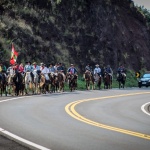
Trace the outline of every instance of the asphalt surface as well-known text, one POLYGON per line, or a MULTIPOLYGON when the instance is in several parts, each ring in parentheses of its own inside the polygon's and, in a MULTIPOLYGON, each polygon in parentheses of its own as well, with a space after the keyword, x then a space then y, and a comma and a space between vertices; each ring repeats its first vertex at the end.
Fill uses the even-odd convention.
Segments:
MULTIPOLYGON (((64 106, 70 102, 72 102, 78 99, 93 98, 93 93, 95 93, 94 97, 95 96, 101 97, 108 96, 108 92, 111 95, 116 95, 120 91, 121 94, 125 94, 128 93, 128 90, 111 90, 107 91, 102 91, 98 92, 94 91, 88 92, 83 92, 59 95, 52 95, 37 97, 30 98, 22 101, 10 102, 6 105, 2 103, 1 108, 1 112, 6 112, 6 118, 5 115, 0 115, 6 119, 4 124, 7 124, 6 130, 13 126, 13 133, 19 130, 20 137, 26 134, 22 129, 22 127, 27 125, 29 130, 35 134, 40 136, 35 137, 34 136, 35 143, 44 143, 46 147, 59 150, 61 149, 66 150, 74 150, 72 146, 79 145, 75 150, 80 149, 84 150, 85 148, 89 150, 90 146, 95 150, 99 150, 99 145, 101 145, 101 149, 104 150, 113 149, 115 146, 115 150, 122 149, 123 144, 125 149, 140 150, 140 148, 146 150, 149 145, 149 141, 128 136, 128 139, 126 136, 119 133, 107 131, 90 126, 77 121, 73 119, 69 116, 64 113, 64 106), (35 124, 34 129, 30 122, 35 124), (38 126, 34 122, 34 121, 38 121, 38 125, 38 126), (107 140, 108 144, 103 147, 107 140), (13 114, 17 115, 12 118, 13 114), (44 140, 40 141, 39 137, 44 140), (71 144, 75 141, 75 145, 71 144), (13 119, 17 121, 15 122, 12 121, 13 119), (90 142, 91 141, 91 145, 88 145, 90 142), (43 123, 46 125, 43 127, 43 123), (38 127, 40 127, 40 133, 38 127), (56 142, 54 144, 50 142, 56 142), (50 141, 45 141, 48 139, 50 141), (41 134, 44 133, 44 136, 41 134), (61 145, 61 148, 58 146, 61 145), (3 105, 5 106, 3 109, 3 105), (11 126, 11 122, 13 123, 11 126), (26 125, 22 123, 26 123, 26 125), (9 113, 12 112, 12 114, 9 113), (24 115, 24 117, 21 116, 24 115), (18 125, 18 127, 15 126, 18 125)), ((89 118, 89 119, 93 120, 114 126, 119 125, 123 128, 133 131, 150 134, 146 129, 148 128, 150 122, 147 122, 147 118, 149 119, 145 114, 141 113, 137 115, 139 112, 136 112, 137 108, 139 109, 144 102, 144 95, 139 96, 134 100, 128 97, 124 97, 121 101, 116 98, 105 101, 95 101, 81 104, 77 107, 77 111, 84 116, 89 118), (129 111, 128 108, 132 108, 133 111, 129 111), (117 108, 112 111, 112 107, 117 108), (125 107, 128 109, 121 109, 125 107), (141 122, 137 121, 141 119, 141 122), (138 124, 134 124, 135 121, 138 124), (121 119, 122 117, 126 120, 121 119)), ((29 150, 29 149, 17 143, 2 136, 0 136, 0 150, 29 150)), ((2 97, 0 101, 12 97, 2 97)), ((146 95, 145 98, 150 99, 146 95)), ((27 137, 24 138, 27 139, 27 137)))
MULTIPOLYGON (((0 133, 0 150, 31 150, 31 149, 24 146, 18 143, 13 140, 8 138, 4 135, 1 135, 0 133)), ((0 101, 3 100, 13 98, 9 96, 7 97, 0 97, 0 101)))
POLYGON ((20 144, 16 143, 16 142, 5 137, 1 135, 0 136, 0 150, 31 150, 29 148, 25 147, 20 144))

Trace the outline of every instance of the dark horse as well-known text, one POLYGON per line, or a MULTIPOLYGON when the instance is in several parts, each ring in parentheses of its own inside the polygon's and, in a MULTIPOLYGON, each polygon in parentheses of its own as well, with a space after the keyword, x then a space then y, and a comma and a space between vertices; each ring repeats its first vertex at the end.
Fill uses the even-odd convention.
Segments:
POLYGON ((92 90, 96 89, 95 88, 94 82, 95 80, 93 75, 90 71, 86 71, 85 74, 85 78, 84 76, 86 84, 86 89, 89 90, 90 90, 90 84, 92 84, 92 90))
POLYGON ((7 83, 7 79, 4 73, 1 73, 0 76, 0 96, 1 94, 1 97, 4 92, 6 97, 7 95, 7 89, 6 91, 7 83))
POLYGON ((77 80, 78 76, 76 74, 72 74, 68 73, 66 76, 67 79, 69 83, 69 88, 71 92, 77 88, 77 80))
POLYGON ((13 78, 13 82, 15 86, 15 95, 18 96, 19 96, 19 92, 20 94, 21 92, 22 96, 25 88, 25 86, 23 82, 23 77, 21 73, 17 72, 16 72, 13 78))
POLYGON ((125 84, 126 79, 126 75, 123 73, 119 73, 117 79, 117 80, 119 83, 119 90, 122 86, 123 89, 125 84))
POLYGON ((112 76, 110 75, 108 74, 110 73, 104 72, 103 79, 104 85, 104 89, 111 89, 112 87, 112 76))

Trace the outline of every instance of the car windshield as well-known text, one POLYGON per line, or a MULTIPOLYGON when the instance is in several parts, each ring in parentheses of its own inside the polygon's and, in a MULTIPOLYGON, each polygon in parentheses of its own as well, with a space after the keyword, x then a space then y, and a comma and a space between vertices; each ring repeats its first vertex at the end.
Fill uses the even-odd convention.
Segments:
POLYGON ((145 74, 144 73, 143 78, 150 78, 150 74, 145 74))

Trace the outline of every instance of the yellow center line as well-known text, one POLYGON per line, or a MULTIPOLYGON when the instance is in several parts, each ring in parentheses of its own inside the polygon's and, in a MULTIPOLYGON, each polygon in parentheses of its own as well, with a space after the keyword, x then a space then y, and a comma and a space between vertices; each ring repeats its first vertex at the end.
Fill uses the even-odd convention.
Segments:
POLYGON ((66 104, 65 110, 69 115, 78 120, 91 125, 102 128, 109 130, 110 130, 133 136, 134 136, 145 139, 150 140, 150 135, 145 134, 141 133, 128 130, 115 127, 99 123, 88 119, 79 114, 75 109, 75 107, 81 103, 95 100, 99 100, 113 98, 121 97, 130 96, 139 95, 146 94, 150 94, 150 92, 141 92, 139 93, 133 93, 118 95, 113 96, 109 96, 94 98, 80 100, 70 103, 67 105, 66 104))

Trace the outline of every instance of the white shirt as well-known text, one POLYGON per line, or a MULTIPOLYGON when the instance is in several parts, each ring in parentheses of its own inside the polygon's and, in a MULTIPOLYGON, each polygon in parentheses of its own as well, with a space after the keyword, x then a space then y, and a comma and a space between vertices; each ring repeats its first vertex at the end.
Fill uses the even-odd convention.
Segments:
POLYGON ((7 72, 11 75, 15 74, 14 73, 14 71, 13 67, 10 66, 7 70, 7 72))
POLYGON ((41 67, 43 66, 40 67, 41 73, 45 74, 49 73, 49 69, 46 67, 41 67))

